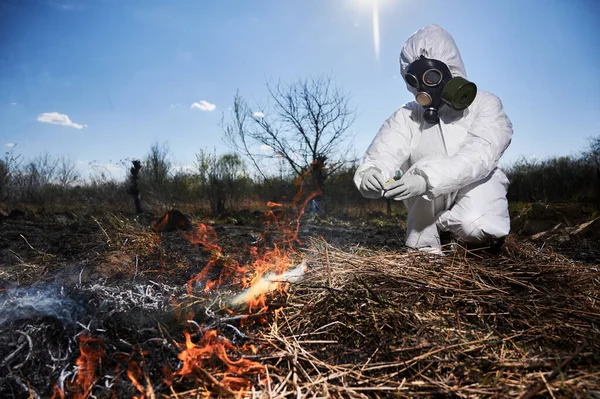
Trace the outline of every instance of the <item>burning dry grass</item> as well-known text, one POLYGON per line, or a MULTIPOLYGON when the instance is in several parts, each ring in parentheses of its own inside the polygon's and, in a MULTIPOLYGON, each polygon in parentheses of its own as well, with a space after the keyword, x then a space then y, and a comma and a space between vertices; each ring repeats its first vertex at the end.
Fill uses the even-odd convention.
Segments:
MULTIPOLYGON (((106 242, 93 262, 103 265, 103 272, 85 276, 95 266, 82 263, 62 272, 74 275, 50 289, 43 285, 5 290, 0 305, 0 394, 18 397, 112 398, 121 397, 184 399, 209 396, 278 398, 295 397, 530 397, 539 394, 549 397, 587 397, 600 394, 600 275, 596 267, 587 266, 517 240, 509 239, 504 254, 493 256, 458 250, 442 257, 391 250, 375 250, 349 246, 337 248, 320 239, 311 239, 302 250, 266 248, 245 255, 252 263, 234 262, 243 251, 229 255, 212 229, 200 224, 195 233, 158 237, 150 232, 112 219, 96 222, 95 238, 106 242), (261 286, 272 293, 261 298, 256 291, 261 286), (281 288, 281 279, 292 283, 289 292, 281 288), (208 281, 217 281, 210 290, 208 281)), ((35 258, 1 270, 0 278, 10 282, 35 281, 38 275, 49 281, 56 259, 38 253, 35 258)), ((31 243, 38 252, 45 249, 31 243)))
POLYGON ((533 397, 537 393, 558 397, 587 397, 600 390, 600 283, 597 269, 577 264, 557 255, 520 243, 508 242, 506 257, 479 256, 459 251, 444 258, 406 253, 360 250, 342 251, 315 240, 308 252, 313 261, 313 270, 295 290, 287 305, 264 333, 264 339, 274 350, 270 368, 271 384, 266 390, 269 397, 301 396, 306 397, 357 397, 394 395, 400 397, 456 396, 461 397, 533 397))

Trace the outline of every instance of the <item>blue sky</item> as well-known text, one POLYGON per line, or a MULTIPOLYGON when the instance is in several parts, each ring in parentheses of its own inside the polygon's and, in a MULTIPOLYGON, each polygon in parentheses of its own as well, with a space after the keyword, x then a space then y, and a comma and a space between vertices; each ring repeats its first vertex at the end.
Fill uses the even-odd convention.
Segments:
POLYGON ((218 123, 228 111, 237 90, 252 104, 266 102, 265 79, 290 81, 327 72, 335 77, 334 83, 350 95, 351 104, 357 108, 357 118, 352 127, 356 155, 361 156, 384 120, 400 105, 413 99, 399 75, 398 55, 403 43, 410 34, 426 24, 437 23, 449 31, 458 44, 470 79, 482 89, 499 95, 515 129, 512 143, 501 162, 505 164, 523 157, 543 157, 574 154, 586 147, 588 137, 600 135, 597 118, 600 113, 600 23, 600 2, 577 0, 432 1, 402 0, 379 0, 380 50, 377 58, 374 50, 371 0, 261 0, 199 1, 110 0, 86 1, 58 0, 38 1, 0 0, 0 146, 6 151, 15 143, 13 150, 28 159, 46 151, 55 156, 70 156, 87 173, 90 160, 106 166, 117 175, 121 173, 112 166, 122 159, 143 157, 153 143, 168 143, 174 163, 191 165, 198 150, 216 148, 219 153, 227 152, 218 123))

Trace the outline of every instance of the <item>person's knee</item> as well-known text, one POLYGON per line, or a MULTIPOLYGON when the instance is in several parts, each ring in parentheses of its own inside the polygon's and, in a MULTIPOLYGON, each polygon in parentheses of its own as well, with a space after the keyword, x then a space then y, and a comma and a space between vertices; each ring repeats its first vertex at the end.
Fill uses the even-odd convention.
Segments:
POLYGON ((468 215, 463 215, 462 222, 458 227, 459 227, 458 231, 453 232, 461 239, 470 243, 483 243, 487 241, 503 237, 509 234, 510 228, 510 223, 508 219, 497 215, 483 214, 484 215, 466 214, 468 215))

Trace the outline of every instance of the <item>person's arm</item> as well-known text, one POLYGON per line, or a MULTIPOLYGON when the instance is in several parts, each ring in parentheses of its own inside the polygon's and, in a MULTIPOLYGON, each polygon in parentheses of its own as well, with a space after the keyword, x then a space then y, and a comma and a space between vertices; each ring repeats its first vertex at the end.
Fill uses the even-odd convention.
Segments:
POLYGON ((513 131, 512 123, 505 113, 500 99, 491 93, 481 93, 482 97, 475 109, 469 112, 476 112, 476 116, 468 131, 468 135, 457 152, 451 156, 425 163, 414 168, 414 172, 425 178, 432 197, 456 191, 467 185, 485 178, 497 167, 499 160, 511 142, 513 131))
POLYGON ((411 117, 412 111, 409 104, 403 106, 391 115, 383 124, 368 148, 361 164, 355 173, 354 178, 354 183, 364 197, 371 198, 379 198, 381 193, 374 192, 365 190, 361 185, 364 177, 373 170, 378 171, 386 181, 393 177, 410 156, 410 150, 411 132, 410 125, 412 124, 411 117))

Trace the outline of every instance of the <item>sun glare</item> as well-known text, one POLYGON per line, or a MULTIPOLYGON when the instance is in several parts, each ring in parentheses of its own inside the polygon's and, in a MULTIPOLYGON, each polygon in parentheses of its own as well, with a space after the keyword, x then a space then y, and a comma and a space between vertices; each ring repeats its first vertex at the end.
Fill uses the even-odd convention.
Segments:
POLYGON ((377 0, 371 0, 372 4, 372 11, 373 33, 373 41, 375 56, 377 61, 379 61, 380 51, 379 23, 378 2, 377 0))
POLYGON ((379 16, 379 0, 358 0, 358 3, 355 3, 361 10, 368 7, 372 14, 373 45, 374 52, 376 60, 379 61, 380 55, 380 39, 379 16))

